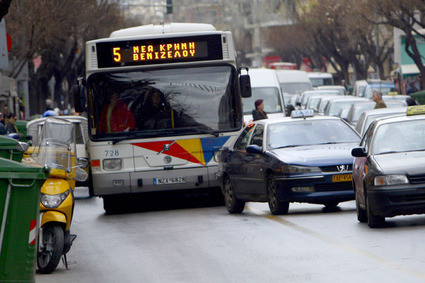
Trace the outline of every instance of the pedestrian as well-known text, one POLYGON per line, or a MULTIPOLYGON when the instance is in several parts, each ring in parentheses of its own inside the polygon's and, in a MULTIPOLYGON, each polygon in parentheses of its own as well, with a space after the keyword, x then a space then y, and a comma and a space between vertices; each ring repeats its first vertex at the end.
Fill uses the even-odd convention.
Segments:
POLYGON ((8 134, 12 134, 15 133, 19 135, 20 137, 20 135, 19 131, 16 126, 16 120, 17 120, 16 116, 13 112, 9 112, 7 115, 6 124, 6 129, 8 134))
POLYGON ((256 100, 254 104, 255 104, 255 108, 252 112, 253 118, 254 121, 264 119, 268 119, 267 114, 264 110, 264 104, 263 99, 260 99, 256 100))
POLYGON ((6 135, 7 133, 6 127, 5 126, 4 117, 3 113, 0 112, 0 135, 6 135))
POLYGON ((387 106, 383 100, 382 97, 382 92, 378 91, 374 91, 373 94, 372 98, 375 103, 376 101, 376 104, 374 108, 375 109, 383 108, 387 108, 387 106))

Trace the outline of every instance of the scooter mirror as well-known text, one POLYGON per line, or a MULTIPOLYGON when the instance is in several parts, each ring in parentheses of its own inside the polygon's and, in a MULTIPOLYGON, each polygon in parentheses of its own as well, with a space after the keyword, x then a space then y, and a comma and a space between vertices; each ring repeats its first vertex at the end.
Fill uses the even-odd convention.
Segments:
POLYGON ((89 162, 87 158, 78 158, 78 162, 77 162, 79 167, 82 168, 87 168, 89 164, 89 162))
POLYGON ((82 182, 86 181, 88 178, 88 173, 83 169, 79 167, 77 168, 76 169, 76 173, 74 178, 73 178, 75 181, 82 182))

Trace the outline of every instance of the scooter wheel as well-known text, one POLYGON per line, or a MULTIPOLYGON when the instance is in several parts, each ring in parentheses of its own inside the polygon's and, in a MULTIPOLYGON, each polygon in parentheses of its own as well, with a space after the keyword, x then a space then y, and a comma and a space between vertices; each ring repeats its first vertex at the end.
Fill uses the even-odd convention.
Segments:
POLYGON ((42 248, 38 250, 37 257, 37 263, 39 273, 49 274, 55 270, 58 264, 63 253, 64 243, 64 232, 61 226, 51 226, 49 227, 43 227, 43 235, 42 239, 43 243, 40 243, 42 248))

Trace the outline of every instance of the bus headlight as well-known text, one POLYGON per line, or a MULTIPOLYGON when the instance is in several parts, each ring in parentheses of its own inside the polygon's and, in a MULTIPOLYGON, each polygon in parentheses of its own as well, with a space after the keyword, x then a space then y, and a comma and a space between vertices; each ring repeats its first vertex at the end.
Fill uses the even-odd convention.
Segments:
POLYGON ((121 159, 104 159, 103 162, 103 169, 107 171, 113 171, 120 170, 122 167, 121 163, 121 159))

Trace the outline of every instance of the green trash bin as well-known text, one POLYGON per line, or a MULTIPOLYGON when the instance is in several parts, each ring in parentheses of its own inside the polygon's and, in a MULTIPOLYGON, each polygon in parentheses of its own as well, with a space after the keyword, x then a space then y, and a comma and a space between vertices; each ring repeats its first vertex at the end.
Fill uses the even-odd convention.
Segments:
POLYGON ((24 151, 27 149, 23 147, 23 143, 21 143, 17 140, 6 136, 0 135, 0 157, 11 160, 18 161, 16 162, 21 162, 23 157, 24 151))
POLYGON ((27 125, 28 121, 24 120, 17 120, 16 122, 16 126, 18 130, 21 135, 21 141, 26 142, 27 142, 26 135, 27 137, 27 125))
POLYGON ((16 161, 0 158, 0 282, 35 282, 37 243, 36 243, 39 225, 39 207, 40 189, 48 174, 44 168, 25 165, 16 161))

